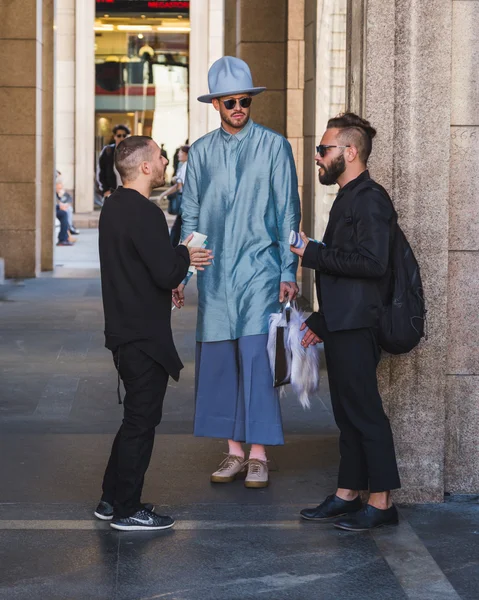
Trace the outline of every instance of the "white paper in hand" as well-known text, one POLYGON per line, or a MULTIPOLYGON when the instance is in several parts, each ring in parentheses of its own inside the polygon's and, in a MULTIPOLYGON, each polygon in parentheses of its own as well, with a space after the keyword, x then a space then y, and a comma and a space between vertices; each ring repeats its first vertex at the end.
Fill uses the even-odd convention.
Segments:
MULTIPOLYGON (((193 232, 193 237, 188 246, 191 248, 205 248, 207 244, 207 236, 203 234, 197 232, 193 232)), ((190 266, 188 270, 194 274, 198 271, 194 266, 190 266)))

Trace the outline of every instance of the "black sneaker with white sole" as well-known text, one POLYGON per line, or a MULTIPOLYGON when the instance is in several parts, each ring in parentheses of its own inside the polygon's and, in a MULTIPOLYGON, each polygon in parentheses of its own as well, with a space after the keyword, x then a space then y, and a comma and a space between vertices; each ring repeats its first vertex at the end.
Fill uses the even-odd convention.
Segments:
MULTIPOLYGON (((105 501, 100 501, 94 513, 95 517, 101 520, 106 521, 112 521, 114 512, 113 506, 109 503, 105 501)), ((144 508, 150 511, 153 511, 155 507, 151 504, 145 504, 144 508)))
POLYGON ((117 530, 124 531, 136 531, 159 530, 167 529, 172 527, 176 523, 170 516, 161 516, 150 510, 143 508, 130 517, 124 518, 114 518, 110 524, 111 527, 117 530))

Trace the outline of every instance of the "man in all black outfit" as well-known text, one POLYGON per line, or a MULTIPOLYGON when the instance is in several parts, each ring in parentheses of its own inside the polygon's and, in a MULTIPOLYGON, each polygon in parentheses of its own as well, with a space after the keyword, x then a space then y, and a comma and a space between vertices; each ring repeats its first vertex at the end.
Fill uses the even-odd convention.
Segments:
POLYGON ((117 125, 112 129, 114 142, 105 146, 101 151, 98 162, 97 175, 97 182, 98 188, 103 198, 106 198, 121 185, 121 180, 119 172, 115 167, 115 150, 122 141, 130 136, 131 132, 129 128, 125 125, 117 125))
POLYGON ((325 185, 339 184, 340 190, 332 207, 323 243, 310 242, 303 233, 305 248, 291 250, 302 257, 302 267, 315 269, 317 291, 320 309, 303 324, 305 346, 324 341, 332 405, 336 422, 340 430, 340 464, 337 491, 316 508, 301 510, 302 518, 317 521, 334 521, 336 527, 352 531, 360 531, 398 523, 397 511, 390 498, 390 490, 400 487, 392 433, 378 390, 376 370, 380 357, 380 349, 377 336, 381 308, 386 299, 390 274, 389 257, 392 238, 396 222, 396 213, 387 192, 370 178, 366 165, 376 132, 367 121, 350 112, 329 121, 316 156, 320 182, 325 185), (369 502, 362 507, 359 490, 369 490, 369 502))
POLYGON ((141 498, 144 477, 151 458, 156 426, 161 422, 163 401, 169 376, 177 380, 183 366, 174 346, 171 328, 171 312, 172 292, 186 276, 190 263, 201 269, 210 264, 211 251, 187 247, 190 238, 173 250, 170 242, 166 219, 161 209, 148 200, 153 189, 164 184, 164 174, 166 163, 157 144, 149 137, 135 136, 126 139, 118 145, 114 161, 124 184, 108 197, 102 210, 99 225, 99 239, 106 345, 113 353, 114 362, 126 390, 123 422, 116 436, 104 477, 102 497, 94 515, 103 520, 111 520, 111 527, 120 530, 152 530, 169 528, 175 523, 171 518, 154 514, 152 505, 142 505, 141 498))

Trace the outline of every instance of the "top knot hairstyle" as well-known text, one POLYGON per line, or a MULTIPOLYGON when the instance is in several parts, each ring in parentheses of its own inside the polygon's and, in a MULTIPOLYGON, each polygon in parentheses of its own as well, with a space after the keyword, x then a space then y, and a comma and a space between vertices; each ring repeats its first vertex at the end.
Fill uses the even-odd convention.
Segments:
POLYGON ((340 130, 339 136, 341 141, 344 145, 354 145, 358 150, 359 157, 362 162, 366 163, 371 153, 372 147, 372 140, 376 135, 376 131, 367 120, 353 113, 343 113, 329 120, 327 127, 329 129, 336 128, 340 130))

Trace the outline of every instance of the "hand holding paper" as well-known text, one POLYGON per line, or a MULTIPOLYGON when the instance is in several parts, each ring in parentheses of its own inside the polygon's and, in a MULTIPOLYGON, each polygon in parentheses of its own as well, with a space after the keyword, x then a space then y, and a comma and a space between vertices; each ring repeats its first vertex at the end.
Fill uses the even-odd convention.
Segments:
POLYGON ((191 234, 181 243, 187 247, 190 255, 190 270, 194 273, 196 269, 203 271, 205 266, 209 266, 214 257, 212 251, 205 249, 206 240, 206 236, 205 236, 196 232, 191 234))

